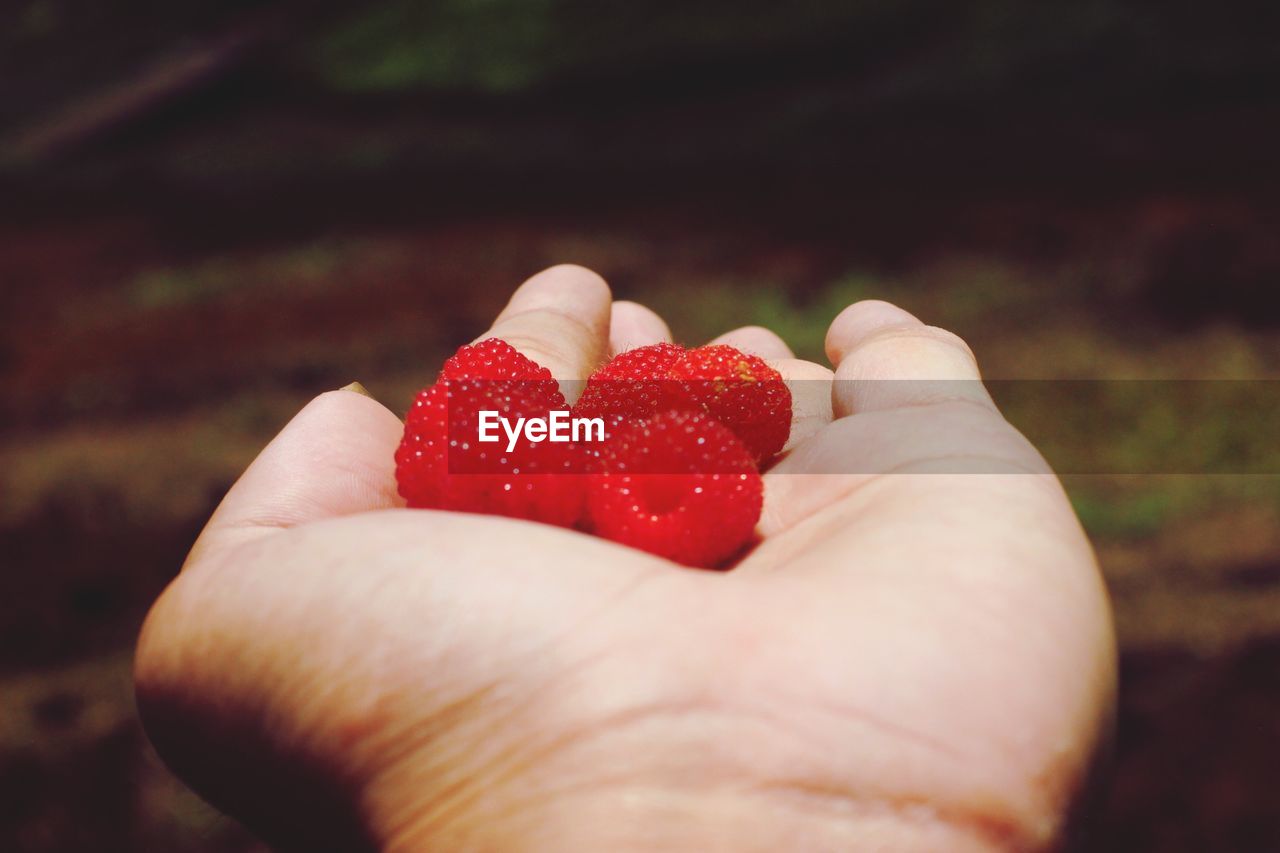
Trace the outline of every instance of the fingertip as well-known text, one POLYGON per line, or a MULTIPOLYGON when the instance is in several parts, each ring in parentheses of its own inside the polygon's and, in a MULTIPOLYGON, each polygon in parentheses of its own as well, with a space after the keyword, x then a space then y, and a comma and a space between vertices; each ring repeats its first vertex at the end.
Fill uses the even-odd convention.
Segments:
POLYGON ((668 325, 656 312, 641 304, 627 300, 620 300, 612 303, 610 321, 610 350, 613 355, 633 349, 664 342, 671 342, 672 336, 668 325))
POLYGON ((322 393, 305 405, 262 451, 225 496, 188 556, 188 565, 211 551, 277 530, 317 520, 401 505, 394 476, 394 452, 402 437, 403 425, 397 416, 373 398, 342 389, 322 393))
POLYGON ((753 325, 735 329, 720 336, 711 341, 710 345, 727 345, 747 353, 767 359, 794 359, 794 354, 784 340, 773 331, 761 326, 753 325))
POLYGON ((397 415, 376 399, 360 383, 353 383, 342 388, 321 393, 306 404, 285 427, 277 438, 291 431, 307 437, 318 437, 335 430, 340 434, 358 429, 374 436, 400 432, 403 428, 403 423, 397 415), (359 385, 359 390, 350 386, 359 385))
POLYGON ((953 332, 924 324, 900 309, 888 310, 877 306, 872 317, 856 315, 840 329, 833 328, 834 345, 828 344, 836 370, 832 392, 834 417, 838 418, 857 413, 964 400, 994 409, 994 405, 982 382, 975 355, 966 342, 953 332))
POLYGON ((792 421, 790 433, 784 451, 789 450, 812 436, 832 421, 832 382, 834 374, 830 369, 809 361, 792 358, 770 359, 768 363, 779 372, 786 384, 791 395, 792 407, 792 421))
POLYGON ((603 359, 607 345, 612 297, 607 283, 596 273, 581 266, 564 264, 549 268, 531 277, 518 288, 489 331, 478 339, 498 337, 549 370, 559 380, 579 380, 603 359))
POLYGON ((569 311, 607 310, 612 301, 612 293, 605 279, 591 269, 575 264, 559 264, 538 272, 525 281, 514 293, 499 318, 531 310, 547 309, 569 311))
POLYGON ((825 350, 831 365, 836 366, 866 338, 882 329, 899 326, 924 325, 916 316, 893 304, 882 300, 868 299, 851 304, 838 314, 829 327, 825 341, 825 350))
POLYGON ((320 394, 303 407, 266 447, 229 494, 227 503, 259 513, 281 512, 282 526, 382 507, 394 503, 394 452, 402 437, 404 426, 399 417, 373 398, 341 389, 320 394))

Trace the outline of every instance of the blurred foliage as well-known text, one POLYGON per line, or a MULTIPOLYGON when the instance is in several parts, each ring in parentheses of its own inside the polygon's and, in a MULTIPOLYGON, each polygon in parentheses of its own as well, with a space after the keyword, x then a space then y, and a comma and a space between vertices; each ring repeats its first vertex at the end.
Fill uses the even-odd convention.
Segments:
POLYGON ((318 244, 289 250, 267 258, 251 267, 227 258, 215 258, 190 268, 172 268, 144 271, 121 294, 125 300, 143 310, 213 300, 231 295, 236 291, 252 287, 252 297, 259 297, 263 286, 278 288, 284 286, 315 289, 332 282, 332 274, 337 263, 337 253, 332 249, 318 244))
MULTIPOLYGON (((37 114, 145 68, 147 64, 211 37, 264 20, 275 20, 271 63, 336 92, 397 93, 410 91, 516 93, 569 79, 585 82, 647 77, 652 89, 673 75, 672 88, 775 80, 798 74, 853 73, 861 77, 860 100, 919 105, 1026 94, 1040 101, 1080 97, 1104 100, 1162 92, 1174 100, 1197 99, 1230 87, 1234 97, 1265 92, 1280 70, 1273 37, 1280 14, 1274 4, 1243 0, 1213 4, 1153 3, 1113 0, 1027 4, 1010 0, 806 1, 779 4, 756 0, 637 4, 616 0, 385 0, 371 3, 214 2, 206 0, 164 5, 132 0, 105 5, 87 0, 19 0, 0 10, 0 121, 37 114)), ((826 111, 838 107, 849 95, 818 90, 796 109, 826 111)))
POLYGON ((511 91, 526 87, 546 73, 548 65, 548 41, 552 38, 549 16, 555 5, 554 0, 443 0, 430 4, 396 0, 371 6, 340 27, 320 37, 313 50, 315 62, 323 78, 339 89, 354 91, 388 91, 414 87, 478 89, 492 91, 511 91))
POLYGON ((641 4, 609 0, 441 0, 431 3, 391 0, 366 8, 318 38, 312 58, 322 77, 340 89, 367 91, 418 89, 457 89, 507 93, 546 82, 568 72, 607 73, 644 67, 657 74, 668 61, 702 59, 719 54, 768 50, 849 32, 895 8, 901 18, 923 5, 919 0, 894 5, 887 2, 835 3, 824 0, 806 0, 785 4, 749 0, 732 4, 710 0, 697 0, 676 4, 641 4))
POLYGON ((1145 91, 1193 77, 1209 80, 1275 68, 1275 58, 1263 22, 1275 18, 1274 5, 1258 3, 1160 4, 1097 0, 1069 3, 1029 4, 1005 0, 974 0, 964 3, 804 0, 787 4, 698 0, 677 4, 639 4, 608 0, 440 0, 433 3, 387 0, 344 20, 318 38, 309 52, 323 79, 343 90, 455 89, 508 92, 545 82, 574 71, 589 75, 643 69, 658 75, 666 63, 708 64, 715 59, 810 45, 838 52, 858 48, 875 53, 866 36, 891 36, 900 48, 925 47, 876 81, 876 95, 897 100, 991 95, 1010 90, 1078 83, 1109 96, 1145 91))
MULTIPOLYGON (((1259 507, 1280 516, 1280 476, 1140 475, 1070 475, 1064 477, 1073 505, 1083 524, 1101 546, 1154 541, 1177 526, 1216 513, 1232 516, 1259 507)), ((1217 555, 1239 551, 1240 542, 1212 542, 1217 555)), ((1204 554, 1185 554, 1187 562, 1202 559, 1204 554)))
POLYGON ((1280 474, 1280 446, 1270 439, 1280 418, 1280 404, 1274 380, 1172 380, 1153 378, 1104 380, 993 381, 991 391, 1008 419, 1024 431, 1059 473, 1207 473, 1230 474, 1265 473, 1280 474))
POLYGON ((1175 498, 1166 490, 1140 492, 1136 495, 1108 496, 1096 494, 1085 489, 1078 489, 1072 492, 1072 503, 1084 527, 1094 536, 1110 540, 1128 540, 1156 534, 1169 520, 1176 508, 1175 498))
POLYGON ((669 319, 677 339, 693 345, 710 339, 733 327, 749 325, 765 326, 780 335, 800 357, 823 361, 826 327, 838 311, 855 300, 886 292, 882 281, 873 276, 857 274, 844 277, 822 290, 816 298, 802 301, 789 297, 787 289, 777 283, 744 281, 728 285, 710 282, 690 288, 655 288, 647 298, 658 313, 669 319))

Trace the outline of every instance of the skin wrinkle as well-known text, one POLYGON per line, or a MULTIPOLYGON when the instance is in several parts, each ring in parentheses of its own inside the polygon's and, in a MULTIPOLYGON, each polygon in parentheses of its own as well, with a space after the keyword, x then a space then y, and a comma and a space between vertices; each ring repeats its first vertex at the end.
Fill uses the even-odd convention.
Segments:
MULTIPOLYGON (((977 806, 940 807, 917 795, 895 795, 854 790, 834 780, 829 783, 804 782, 801 778, 776 777, 742 782, 740 768, 726 767, 716 773, 727 773, 723 785, 737 793, 754 791, 768 795, 768 799, 796 802, 832 820, 856 822, 870 813, 888 814, 905 823, 935 823, 966 833, 995 849, 1008 849, 1009 841, 1017 841, 1016 849, 1031 849, 1044 841, 1042 832, 1021 825, 1012 814, 1003 814, 993 806, 985 810, 977 806)), ((445 829, 439 824, 466 814, 466 807, 496 790, 508 790, 530 770, 547 764, 555 755, 611 736, 616 737, 619 731, 666 717, 688 718, 691 714, 724 715, 723 709, 708 706, 703 698, 681 701, 668 700, 622 711, 587 726, 570 727, 560 736, 510 754, 502 769, 474 785, 466 798, 449 797, 452 808, 417 827, 413 837, 438 838, 445 829)), ((677 792, 691 784, 688 780, 650 783, 633 778, 630 770, 603 774, 593 769, 578 781, 542 787, 524 796, 503 795, 501 811, 535 813, 545 804, 582 791, 597 792, 602 786, 629 789, 644 784, 666 792, 677 792)), ((738 711, 734 716, 761 723, 791 739, 808 740, 773 714, 738 711)), ((938 749, 956 761, 963 757, 945 745, 923 737, 923 747, 938 749)), ((809 743, 815 755, 823 753, 830 745, 819 741, 809 743)), ((888 727, 895 736, 901 729, 871 718, 876 727, 888 727)), ((486 819, 481 812, 474 819, 486 819)))
MULTIPOLYGON (((421 824, 416 831, 428 837, 439 834, 448 823, 460 813, 465 815, 468 806, 502 788, 502 784, 518 777, 521 768, 536 766, 537 761, 557 752, 557 742, 564 737, 551 740, 546 746, 535 749, 531 745, 535 740, 528 738, 511 748, 499 753, 499 761, 490 760, 484 768, 470 767, 471 773, 463 772, 456 781, 438 791, 425 819, 421 818, 409 821, 414 825, 421 824)), ((610 650, 604 649, 594 654, 585 656, 565 667, 542 683, 536 692, 540 695, 553 695, 557 684, 610 657, 610 650)), ((412 758, 418 751, 430 749, 430 737, 419 735, 412 738, 405 748, 405 759, 412 758)), ((537 706, 537 697, 530 692, 525 702, 520 703, 518 710, 530 712, 537 706)), ((503 728, 510 727, 511 718, 505 718, 500 714, 494 715, 492 709, 484 709, 503 728)))
MULTIPOLYGON (((989 463, 1003 470, 982 471, 976 475, 988 474, 993 475, 1027 475, 1043 477, 1049 475, 1048 470, 1042 470, 997 455, 984 453, 950 453, 919 458, 894 466, 872 476, 877 479, 883 479, 892 475, 913 474, 944 474, 957 472, 914 471, 915 468, 927 468, 936 463, 963 462, 976 462, 989 463)), ((964 475, 969 475, 964 472, 958 472, 964 475)))
POLYGON ((978 370, 976 356, 966 342, 957 335, 940 327, 924 325, 918 321, 881 327, 865 335, 850 348, 842 348, 836 352, 841 356, 836 360, 842 365, 856 356, 864 356, 869 349, 876 345, 887 343, 924 344, 941 344, 964 356, 972 365, 976 374, 978 370))
MULTIPOLYGON (((557 337, 554 342, 531 334, 517 326, 517 332, 503 331, 513 321, 532 318, 554 318, 557 322, 566 324, 574 329, 574 335, 588 341, 595 340, 598 336, 599 330, 572 313, 556 307, 541 306, 522 310, 499 319, 492 330, 477 340, 498 336, 525 355, 540 364, 558 367, 575 364, 580 360, 575 356, 584 348, 565 341, 563 337, 557 337)), ((575 375, 554 378, 577 380, 582 377, 575 375)))
MULTIPOLYGON (((426 837, 438 837, 443 825, 467 813, 468 807, 497 787, 505 788, 555 755, 590 740, 615 735, 620 728, 664 715, 683 715, 708 709, 704 698, 681 703, 666 701, 617 713, 588 726, 568 729, 565 734, 534 747, 527 741, 523 748, 509 753, 497 770, 471 782, 464 781, 440 792, 439 799, 450 804, 447 810, 435 810, 435 818, 424 823, 419 831, 426 837)), ((873 806, 912 819, 917 819, 921 797, 854 794, 837 785, 805 788, 785 781, 760 784, 763 790, 797 788, 806 795, 818 790, 824 800, 844 806, 843 811, 855 815, 873 806)), ((1031 830, 1016 831, 1015 818, 961 807, 938 811, 949 826, 959 827, 988 843, 1003 842, 1020 838, 1019 848, 1030 847, 1031 830)), ((948 756, 962 765, 967 758, 947 744, 849 707, 835 707, 828 712, 844 720, 855 714, 864 724, 891 734, 895 739, 906 740, 948 756)), ((556 683, 610 656, 606 650, 595 657, 582 660, 559 675, 542 693, 554 695, 556 683)), ((503 805, 531 807, 540 801, 574 789, 560 786, 525 801, 506 799, 503 805)), ((776 729, 785 732, 789 728, 768 713, 756 712, 756 718, 767 721, 776 729)), ((609 778, 592 777, 590 786, 610 782, 609 778)), ((821 752, 827 745, 818 742, 811 744, 815 752, 821 752)))
MULTIPOLYGON (((870 383, 870 387, 874 387, 876 383, 887 383, 891 385, 900 385, 911 382, 911 387, 921 387, 936 382, 972 382, 975 386, 983 388, 984 393, 981 399, 954 393, 932 395, 921 399, 895 400, 891 409, 872 409, 868 411, 901 411, 949 406, 955 404, 962 404, 977 407, 987 416, 996 415, 1002 425, 1012 427, 999 411, 982 386, 980 380, 917 380, 833 378, 833 395, 840 394, 840 385, 853 386, 852 392, 846 388, 845 393, 856 393, 858 386, 870 383)), ((856 417, 859 413, 856 406, 849 406, 853 411, 843 417, 856 417)))
MULTIPOLYGON (((794 809, 795 802, 772 795, 760 796, 761 791, 717 791, 702 797, 691 810, 688 792, 673 788, 632 784, 615 791, 598 791, 621 802, 631 810, 607 818, 607 830, 586 837, 575 849, 769 851, 799 849, 815 851, 873 850, 988 853, 995 849, 988 843, 979 844, 960 829, 939 821, 926 825, 911 805, 907 807, 906 821, 886 807, 869 802, 854 815, 794 809), (624 842, 617 841, 623 832, 629 833, 624 842), (636 813, 637 806, 646 810, 643 816, 636 813)), ((564 850, 563 819, 547 828, 535 828, 534 833, 552 832, 554 841, 547 843, 527 832, 511 834, 522 842, 517 849, 564 850)), ((587 817, 588 824, 599 826, 601 821, 587 817)), ((580 808, 573 812, 573 819, 582 814, 580 808)))
MULTIPOLYGON (((708 696, 701 696, 681 702, 667 700, 622 711, 588 725, 575 724, 578 728, 568 727, 565 734, 534 747, 531 740, 523 748, 509 753, 498 769, 471 783, 462 783, 442 792, 441 799, 450 804, 447 810, 434 809, 435 815, 421 830, 427 836, 441 831, 440 823, 446 823, 458 813, 465 813, 468 806, 497 787, 508 786, 530 768, 535 768, 553 756, 583 742, 613 734, 632 723, 647 721, 662 715, 687 715, 694 711, 723 713, 714 704, 708 705, 708 696)), ((861 709, 835 706, 828 712, 843 722, 854 716, 863 725, 936 753, 954 763, 964 765, 968 758, 947 743, 882 719, 861 709)), ((539 693, 543 695, 557 696, 557 688, 562 682, 591 668, 598 663, 612 659, 612 650, 605 648, 592 655, 580 659, 554 676, 539 693)), ((803 738, 775 716, 757 708, 750 716, 769 722, 775 730, 803 738)), ((821 754, 827 746, 821 741, 810 744, 815 754, 821 754)), ((906 802, 920 799, 905 797, 906 802)))
MULTIPOLYGON (((473 785, 466 798, 454 797, 451 801, 451 808, 443 814, 437 810, 435 818, 424 822, 415 834, 428 839, 439 835, 441 831, 439 824, 460 812, 464 815, 466 807, 482 797, 493 794, 495 790, 506 790, 504 783, 508 785, 530 769, 535 769, 557 754, 612 734, 632 723, 649 720, 656 716, 685 713, 693 707, 692 703, 665 701, 646 706, 626 709, 587 725, 564 726, 561 734, 534 745, 532 740, 525 740, 525 748, 511 751, 501 767, 473 785)), ((555 785, 521 797, 504 796, 502 811, 536 811, 536 807, 547 801, 553 801, 564 794, 585 788, 595 789, 614 780, 610 775, 594 772, 580 783, 555 785)))
POLYGON ((573 312, 560 307, 544 305, 521 309, 512 313, 501 316, 487 336, 493 336, 494 331, 500 330, 502 326, 507 325, 512 321, 527 318, 531 316, 544 316, 551 317, 564 322, 578 330, 584 337, 595 338, 599 330, 595 328, 595 324, 584 320, 573 312))
MULTIPOLYGON (((824 432, 794 448, 792 453, 804 456, 838 444, 851 434, 856 435, 862 430, 883 424, 887 427, 918 424, 927 415, 914 416, 922 410, 936 407, 945 410, 935 417, 935 422, 946 423, 950 416, 945 409, 963 402, 963 409, 978 416, 976 421, 970 418, 958 419, 954 426, 962 430, 961 437, 972 443, 996 442, 996 450, 990 453, 994 456, 1016 457, 1025 456, 1035 460, 1031 464, 1038 469, 1035 473, 1052 474, 1043 458, 1028 441, 1002 418, 991 420, 992 411, 975 400, 960 400, 941 402, 927 401, 917 406, 902 406, 907 414, 905 421, 899 417, 899 410, 878 410, 836 419, 824 432)), ((909 444, 895 448, 899 455, 916 450, 909 444)), ((924 458, 915 453, 909 461, 924 458)))
POLYGON ((941 827, 951 831, 957 831, 991 850, 1034 850, 1042 846, 1044 840, 1039 832, 1021 827, 1010 817, 961 808, 943 809, 921 797, 873 797, 857 796, 838 786, 821 785, 801 779, 781 779, 760 785, 760 791, 787 799, 798 800, 804 808, 822 813, 832 812, 847 819, 859 819, 886 812, 898 821, 930 828, 941 827))
MULTIPOLYGON (((404 750, 412 749, 413 744, 404 742, 402 733, 390 729, 381 716, 367 717, 370 705, 366 700, 354 716, 314 731, 299 741, 298 737, 308 726, 286 728, 269 721, 277 716, 266 706, 259 712, 264 721, 261 728, 282 735, 294 731, 285 741, 301 744, 319 737, 322 741, 332 737, 322 732, 338 730, 338 744, 364 733, 384 731, 383 740, 390 741, 404 750)), ((442 732, 455 733, 457 727, 452 723, 455 717, 461 720, 489 718, 474 713, 477 708, 486 707, 491 715, 498 704, 493 698, 504 692, 506 685, 500 690, 500 677, 489 684, 473 690, 434 711, 430 717, 432 734, 442 737, 442 732)), ((330 707, 329 696, 342 693, 344 686, 317 681, 318 675, 297 681, 294 689, 278 695, 278 704, 291 711, 285 715, 304 721, 314 716, 298 709, 308 706, 330 707)), ((366 742, 366 759, 341 769, 343 776, 361 777, 367 772, 361 765, 380 764, 390 759, 378 756, 378 744, 366 742)), ((386 695, 378 706, 395 705, 398 693, 413 692, 402 689, 386 695)), ((213 643, 214 647, 234 648, 235 637, 213 643)), ((526 698, 522 696, 505 704, 513 706, 521 704, 526 698)), ((298 750, 308 754, 318 751, 309 747, 298 750)), ((351 755, 349 748, 339 750, 339 754, 351 755)), ((433 671, 439 672, 446 668, 436 666, 433 671)), ((461 737, 460 742, 465 743, 469 738, 461 737)), ((498 707, 499 711, 510 710, 498 707)))
MULTIPOLYGON (((528 658, 538 658, 547 654, 565 639, 584 630, 591 624, 599 621, 610 612, 615 610, 645 587, 660 580, 668 580, 658 571, 649 571, 646 567, 637 569, 631 578, 617 590, 602 601, 600 605, 577 621, 567 626, 564 631, 550 636, 544 644, 530 653, 528 658)), ((654 569, 662 569, 666 567, 655 566, 654 569)))
MULTIPOLYGON (((908 726, 897 723, 881 715, 875 714, 862 706, 831 701, 820 696, 809 697, 800 696, 792 698, 793 705, 824 714, 838 722, 855 720, 865 728, 877 733, 887 735, 893 740, 911 744, 933 754, 934 758, 959 769, 975 764, 978 757, 970 750, 961 749, 947 739, 929 734, 908 726)), ((814 742, 815 751, 821 751, 823 744, 814 742)))
MULTIPOLYGON (((282 539, 308 535, 307 525, 280 529, 269 536, 237 544, 218 554, 210 556, 195 575, 189 578, 189 582, 199 585, 224 584, 226 564, 237 563, 248 565, 266 565, 272 562, 271 558, 272 551, 284 547, 279 544, 282 539)), ((228 649, 240 644, 245 640, 245 634, 255 637, 257 632, 231 632, 225 623, 217 640, 197 645, 196 664, 207 656, 203 647, 207 645, 212 649, 228 649)), ((379 588, 393 589, 401 569, 385 572, 383 578, 365 593, 376 594, 379 588)), ((289 603, 298 611, 304 611, 308 609, 304 601, 295 599, 289 603)), ((270 618, 258 620, 268 625, 279 623, 279 614, 275 614, 270 618)), ((385 510, 377 510, 348 517, 371 516, 386 512, 385 510)), ((194 596, 189 591, 186 596, 198 600, 208 597, 200 595, 198 588, 194 596)), ((291 672, 298 671, 294 667, 286 665, 282 668, 291 672)), ((297 591, 305 592, 305 588, 297 591)))
MULTIPOLYGON (((567 636, 585 629, 587 625, 600 619, 661 575, 640 569, 597 607, 577 622, 550 637, 546 641, 498 667, 502 672, 527 672, 531 661, 544 658, 567 636)), ((383 754, 377 763, 385 767, 391 767, 429 749, 432 741, 440 737, 439 732, 451 728, 434 719, 423 731, 408 735, 401 733, 394 738, 396 749, 383 754)), ((470 697, 446 707, 446 713, 453 710, 460 714, 478 707, 481 712, 477 717, 496 717, 496 722, 502 723, 502 714, 528 706, 534 694, 524 691, 517 700, 505 702, 502 709, 484 708, 484 698, 499 694, 498 685, 494 684, 481 696, 470 697)), ((437 800, 454 804, 448 811, 456 811, 485 793, 485 787, 495 780, 491 774, 482 778, 469 779, 465 776, 438 791, 437 800)), ((580 660, 543 681, 538 688, 538 693, 552 693, 559 682, 609 657, 611 653, 606 650, 580 660)), ((511 758, 503 766, 519 759, 511 758)), ((500 774, 496 782, 504 781, 500 774)))
MULTIPOLYGON (((1012 466, 1016 456, 1025 456, 1030 460, 1015 472, 1042 475, 1053 475, 1043 458, 1025 438, 1001 419, 998 423, 989 423, 990 411, 971 401, 965 406, 982 415, 979 423, 996 430, 995 434, 981 436, 983 443, 994 440, 998 449, 987 454, 991 461, 1012 466)), ((782 470, 771 469, 772 476, 784 476, 796 465, 805 466, 805 459, 816 454, 820 456, 825 449, 836 445, 845 432, 856 431, 865 425, 854 417, 837 420, 829 429, 841 430, 841 420, 848 423, 840 433, 821 434, 811 442, 806 442, 794 448, 782 470)), ((940 462, 959 461, 965 454, 973 457, 973 461, 982 461, 977 454, 956 452, 951 454, 937 454, 926 458, 914 456, 905 463, 880 472, 868 472, 857 481, 827 498, 826 503, 833 504, 848 497, 869 479, 881 478, 886 474, 908 473, 910 465, 918 461, 940 462)), ((893 419, 894 412, 876 412, 883 418, 893 419)), ((776 496, 770 505, 777 506, 778 500, 776 496)), ((952 403, 936 404, 949 407, 952 403)), ((766 500, 770 497, 766 489, 766 500)), ((810 460, 808 466, 815 464, 810 460)))
MULTIPOLYGON (((848 415, 833 422, 832 427, 840 432, 864 428, 869 424, 898 421, 910 424, 932 418, 930 425, 948 424, 961 430, 961 437, 974 442, 995 440, 999 449, 1011 456, 1031 456, 1044 467, 1039 473, 1052 473, 1040 454, 1028 440, 992 408, 988 402, 962 397, 953 399, 937 400, 908 401, 889 409, 875 409, 860 414, 848 415), (960 416, 951 409, 958 409, 965 414, 960 416)), ((829 435, 823 437, 829 442, 833 441, 829 435)), ((876 380, 846 380, 851 381, 880 381, 876 380)))
MULTIPOLYGON (((510 724, 502 714, 522 708, 532 693, 524 691, 520 700, 511 696, 510 684, 500 679, 494 679, 445 705, 408 730, 401 730, 386 738, 395 744, 395 749, 384 751, 383 768, 397 768, 404 762, 427 757, 432 744, 439 744, 452 735, 458 744, 491 742, 500 738, 501 730, 510 724), (503 696, 510 697, 497 704, 492 699, 503 696), (477 737, 461 736, 473 730, 477 737)), ((415 767, 414 779, 431 780, 422 786, 432 794, 426 804, 411 801, 391 815, 382 814, 372 805, 365 806, 381 837, 388 839, 404 837, 420 826, 438 826, 453 808, 448 805, 474 798, 466 792, 476 788, 482 793, 489 780, 471 762, 475 760, 474 750, 468 750, 464 757, 456 748, 443 755, 437 755, 415 767)), ((385 769, 365 785, 365 800, 377 800, 383 782, 394 786, 385 769)))
MULTIPOLYGON (((839 501, 823 507, 801 519, 788 528, 793 531, 801 527, 808 527, 813 531, 804 537, 800 537, 793 550, 801 554, 806 552, 812 539, 819 539, 833 530, 839 531, 852 528, 865 521, 864 515, 875 507, 876 501, 885 500, 874 495, 868 495, 863 492, 891 489, 895 484, 893 480, 882 476, 871 476, 851 486, 839 501), (855 495, 860 499, 856 503, 852 499, 855 495)), ((1057 479, 1043 475, 1029 475, 1041 477, 1038 482, 1043 484, 1042 493, 1046 499, 1056 503, 1065 502, 1066 498, 1057 486, 1057 479)), ((1071 527, 1059 531, 1064 538, 1064 545, 1074 545, 1079 535, 1078 529, 1071 527)), ((761 550, 769 548, 775 540, 769 537, 761 546, 761 550)), ((970 476, 966 475, 947 475, 916 474, 907 476, 970 476)), ((1014 476, 1022 478, 1029 474, 991 475, 994 476, 1014 476)), ((766 553, 773 563, 777 555, 766 553)))
MULTIPOLYGON (((586 625, 601 618, 608 612, 658 576, 647 572, 637 572, 637 576, 629 580, 599 608, 594 609, 581 620, 549 638, 543 643, 501 667, 502 671, 527 672, 529 661, 542 658, 566 636, 584 629, 586 625)), ((396 738, 398 755, 391 753, 384 755, 380 763, 384 766, 392 766, 420 751, 428 748, 436 730, 449 727, 438 725, 433 719, 430 732, 416 734, 407 738, 402 735, 396 738)), ((537 692, 544 693, 553 692, 557 683, 598 662, 610 658, 607 650, 579 660, 542 684, 537 692)), ((469 782, 464 779, 441 790, 439 796, 446 801, 462 800, 459 791, 476 787, 483 789, 481 781, 469 782)), ((474 703, 468 701, 467 708, 474 704, 483 706, 482 696, 474 703)), ((497 689, 496 683, 488 692, 492 695, 497 689)), ((484 709, 492 717, 494 709, 484 709)), ((518 704, 524 706, 524 700, 518 704)))
MULTIPOLYGON (((767 544, 782 531, 791 530, 817 516, 821 516, 849 509, 843 505, 864 492, 887 483, 892 483, 891 477, 907 475, 924 476, 956 476, 955 472, 913 472, 912 468, 926 464, 967 460, 1001 464, 1010 470, 1003 472, 990 472, 994 475, 1048 477, 1057 482, 1050 472, 1038 470, 1012 462, 1005 458, 989 454, 942 454, 937 456, 910 460, 880 472, 857 475, 844 475, 834 474, 830 476, 846 476, 856 479, 830 495, 822 505, 815 506, 808 512, 795 517, 776 528, 766 527, 767 535, 761 547, 767 544)), ((776 472, 772 475, 778 477, 791 476, 785 472, 776 472)), ((850 513, 850 523, 856 519, 857 513, 850 513)))
MULTIPOLYGON (((518 777, 523 769, 536 766, 538 762, 560 751, 580 737, 589 737, 593 731, 609 727, 611 721, 607 718, 591 726, 585 727, 577 734, 570 727, 566 734, 537 748, 530 746, 512 751, 497 769, 469 780, 465 777, 441 793, 439 799, 449 804, 447 808, 432 807, 433 817, 424 823, 423 834, 428 837, 439 830, 439 824, 447 822, 453 814, 464 811, 469 804, 518 777)), ((639 571, 637 575, 608 598, 604 607, 596 608, 580 621, 515 661, 510 671, 525 671, 525 663, 531 658, 538 658, 557 645, 557 641, 576 631, 581 631, 648 585, 662 575, 639 571)), ((568 663, 541 684, 538 695, 555 697, 561 684, 600 664, 614 659, 615 651, 607 646, 568 663)), ((429 748, 424 738, 414 738, 419 744, 408 751, 429 748)), ((633 713, 644 713, 643 707, 633 713)), ((623 712, 623 718, 634 712, 623 712)))

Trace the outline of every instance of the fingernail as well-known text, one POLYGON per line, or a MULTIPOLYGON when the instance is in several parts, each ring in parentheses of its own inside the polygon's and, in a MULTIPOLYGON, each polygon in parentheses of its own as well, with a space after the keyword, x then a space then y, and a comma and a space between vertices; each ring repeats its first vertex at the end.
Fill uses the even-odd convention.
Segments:
POLYGON ((352 392, 369 398, 374 399, 373 395, 358 381, 354 381, 349 384, 337 390, 352 392))

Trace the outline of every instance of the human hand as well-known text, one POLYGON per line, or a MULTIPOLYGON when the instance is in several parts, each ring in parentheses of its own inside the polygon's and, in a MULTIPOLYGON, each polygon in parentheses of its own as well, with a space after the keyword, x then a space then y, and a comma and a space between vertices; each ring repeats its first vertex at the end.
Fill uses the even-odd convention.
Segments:
MULTIPOLYGON (((577 532, 510 519, 401 508, 391 462, 403 428, 396 416, 370 398, 344 391, 323 394, 300 412, 240 478, 201 534, 181 573, 152 609, 138 644, 136 675, 140 712, 158 751, 197 791, 285 849, 812 849, 973 850, 1039 848, 1053 843, 1107 718, 1114 683, 1114 650, 1106 598, 1089 546, 1055 477, 988 399, 965 344, 885 303, 861 302, 837 316, 826 339, 836 378, 829 401, 799 394, 792 450, 768 473, 759 545, 729 573, 695 571, 577 532), (894 379, 973 380, 938 388, 894 379)), ((564 379, 581 379, 611 352, 666 338, 664 322, 638 305, 614 302, 600 278, 578 267, 555 267, 523 284, 491 330, 564 379)), ((788 379, 830 380, 831 370, 794 359, 782 341, 762 329, 742 329, 720 339, 769 359, 788 379)))

